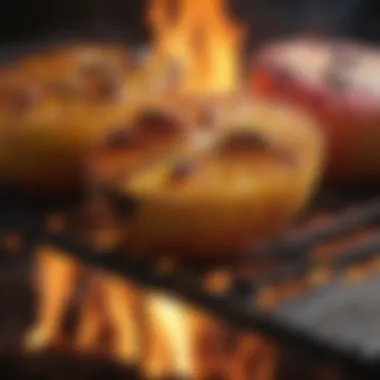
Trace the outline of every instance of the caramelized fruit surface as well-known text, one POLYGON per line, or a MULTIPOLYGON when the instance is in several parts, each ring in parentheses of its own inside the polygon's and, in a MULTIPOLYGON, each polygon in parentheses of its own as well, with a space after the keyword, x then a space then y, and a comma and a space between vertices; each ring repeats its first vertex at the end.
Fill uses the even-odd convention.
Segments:
POLYGON ((86 45, 70 45, 39 52, 11 63, 0 70, 0 179, 28 189, 47 191, 66 190, 79 186, 83 169, 83 160, 90 149, 108 129, 123 122, 128 114, 128 108, 141 94, 137 85, 142 74, 136 67, 135 58, 122 46, 114 45, 90 44, 86 45))
MULTIPOLYGON (((126 215, 121 224, 132 246, 142 244, 160 249, 177 249, 182 252, 186 250, 212 255, 243 247, 253 239, 264 237, 275 232, 286 224, 308 200, 312 193, 321 169, 323 153, 323 143, 311 119, 298 111, 286 106, 247 101, 239 102, 218 108, 218 124, 213 128, 202 128, 200 123, 189 128, 187 119, 173 128, 155 125, 171 133, 160 133, 160 138, 143 140, 140 144, 111 147, 107 144, 93 157, 91 168, 95 181, 100 182, 116 214, 120 209, 121 199, 134 204, 132 215, 126 215)), ((141 126, 134 125, 131 130, 138 130, 144 136, 141 126)))

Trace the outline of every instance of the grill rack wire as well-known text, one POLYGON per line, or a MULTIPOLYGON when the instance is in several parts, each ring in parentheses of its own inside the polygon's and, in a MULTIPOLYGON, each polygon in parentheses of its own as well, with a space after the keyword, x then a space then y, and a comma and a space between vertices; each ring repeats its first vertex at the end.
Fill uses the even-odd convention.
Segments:
POLYGON ((378 376, 380 364, 379 339, 376 330, 380 325, 380 307, 369 309, 366 305, 376 303, 376 287, 380 282, 380 199, 377 195, 378 186, 373 186, 367 191, 329 189, 322 191, 310 209, 306 210, 299 223, 283 235, 253 248, 233 262, 223 262, 216 265, 174 263, 165 270, 160 269, 160 259, 146 256, 131 256, 125 251, 118 251, 101 254, 74 233, 82 206, 81 197, 61 200, 31 198, 6 189, 1 192, 0 205, 0 231, 11 231, 22 237, 22 253, 31 258, 35 244, 47 243, 74 257, 85 264, 109 271, 140 284, 165 290, 241 329, 260 331, 285 344, 308 350, 314 354, 365 369, 371 375, 378 376), (372 231, 359 241, 347 243, 331 255, 314 255, 315 247, 321 244, 333 242, 368 228, 372 231), (276 289, 295 280, 309 283, 287 298, 276 301, 269 305, 260 301, 271 294, 271 289, 276 289), (230 280, 222 290, 208 289, 203 280, 219 271, 228 271, 230 280), (365 262, 371 271, 352 283, 341 281, 345 273, 365 262), (45 221, 53 215, 60 215, 66 218, 65 227, 59 231, 48 231, 45 221), (346 331, 359 331, 348 343, 341 335, 334 335, 334 327, 345 326, 346 331), (347 318, 347 311, 353 302, 354 308, 367 310, 355 318, 347 318), (245 271, 249 267, 257 267, 258 263, 267 268, 254 275, 245 271), (305 322, 301 315, 307 315, 311 309, 323 317, 314 319, 312 314, 305 322), (324 215, 325 223, 313 223, 317 215, 324 215), (327 334, 323 316, 331 316, 327 334), (309 286, 318 273, 321 279, 309 286), (367 324, 373 330, 362 329, 367 324), (364 297, 364 303, 357 302, 364 297), (365 293, 374 297, 365 297, 365 293))

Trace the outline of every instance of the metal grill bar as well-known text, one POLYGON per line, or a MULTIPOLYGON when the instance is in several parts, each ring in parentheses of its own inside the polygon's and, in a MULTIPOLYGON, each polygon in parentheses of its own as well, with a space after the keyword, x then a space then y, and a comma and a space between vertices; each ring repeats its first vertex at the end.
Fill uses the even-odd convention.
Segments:
MULTIPOLYGON (((370 226, 377 228, 380 217, 380 201, 376 199, 334 217, 326 226, 306 229, 306 232, 287 235, 280 239, 263 245, 256 258, 264 254, 274 258, 288 258, 288 263, 262 277, 245 280, 244 295, 241 291, 239 276, 234 272, 239 269, 236 263, 228 268, 230 272, 232 284, 224 291, 216 293, 207 290, 199 283, 199 278, 205 275, 204 268, 179 266, 168 271, 160 271, 155 259, 148 257, 133 258, 125 252, 112 252, 100 255, 86 243, 78 240, 67 231, 61 234, 46 233, 44 223, 47 211, 54 212, 50 205, 41 207, 35 203, 33 207, 28 208, 23 204, 15 202, 18 207, 9 207, 0 215, 0 228, 13 229, 19 231, 30 244, 48 243, 87 264, 113 272, 129 280, 146 285, 163 289, 215 314, 219 317, 241 328, 259 330, 279 340, 309 349, 316 353, 340 360, 349 359, 360 365, 364 359, 372 363, 380 357, 379 341, 377 337, 371 335, 371 326, 377 329, 377 314, 380 321, 380 308, 368 305, 379 298, 364 295, 372 293, 380 283, 380 276, 376 274, 354 285, 344 284, 339 278, 340 273, 356 263, 372 258, 380 252, 380 235, 376 234, 339 253, 330 260, 317 260, 309 254, 311 248, 319 244, 370 226), (309 289, 289 300, 285 300, 270 310, 263 309, 257 301, 257 295, 268 287, 273 287, 307 274, 316 267, 327 269, 333 274, 329 281, 317 289, 309 289), (369 313, 364 326, 358 326, 358 321, 365 316, 362 312, 350 313, 351 308, 358 309, 360 306, 369 313), (345 336, 346 327, 350 329, 350 335, 345 336)), ((79 203, 58 205, 59 210, 75 210, 79 203)), ((208 268, 211 272, 216 268, 208 268)), ((255 256, 255 252, 248 260, 255 256)))
POLYGON ((265 243, 255 249, 249 257, 262 258, 280 257, 289 258, 299 255, 299 251, 305 251, 314 245, 318 244, 338 238, 355 230, 380 221, 380 200, 377 199, 349 210, 337 216, 334 220, 327 224, 316 228, 305 228, 301 231, 288 232, 282 237, 273 241, 265 243))
POLYGON ((380 294, 378 290, 380 286, 380 274, 377 274, 358 283, 349 285, 338 281, 333 282, 323 287, 280 306, 273 313, 277 320, 290 325, 296 330, 304 330, 314 335, 316 339, 323 340, 336 347, 341 351, 349 352, 362 360, 378 359, 380 355, 379 335, 380 321, 380 294))

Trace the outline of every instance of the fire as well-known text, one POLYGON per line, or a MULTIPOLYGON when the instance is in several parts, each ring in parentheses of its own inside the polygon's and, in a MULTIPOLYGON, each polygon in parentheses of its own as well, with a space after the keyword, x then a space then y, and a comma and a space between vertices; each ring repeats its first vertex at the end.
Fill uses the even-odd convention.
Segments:
POLYGON ((81 309, 75 346, 81 352, 89 352, 92 348, 98 344, 99 337, 108 321, 111 326, 113 337, 113 343, 110 352, 113 358, 120 363, 137 363, 141 354, 141 338, 139 334, 140 329, 139 322, 139 317, 137 312, 141 299, 141 295, 138 289, 133 285, 113 276, 105 276, 101 273, 91 273, 89 290, 83 303, 81 309))
POLYGON ((180 0, 176 1, 164 0, 151 0, 151 6, 148 13, 148 22, 152 29, 154 41, 154 53, 158 60, 165 63, 176 62, 181 68, 181 74, 179 80, 179 89, 185 93, 206 95, 213 94, 223 94, 235 91, 239 87, 241 49, 243 32, 229 17, 224 0, 180 0))
POLYGON ((36 324, 27 335, 25 340, 26 348, 33 351, 44 348, 59 339, 60 327, 61 320, 70 299, 71 293, 75 287, 75 281, 81 269, 80 265, 72 260, 63 256, 54 254, 50 248, 42 248, 38 255, 35 277, 37 281, 37 292, 40 298, 39 303, 37 307, 36 324))
MULTIPOLYGON (((231 347, 226 344, 228 327, 211 317, 165 294, 147 290, 109 274, 86 268, 64 254, 43 246, 38 253, 36 261, 36 269, 37 291, 40 298, 36 322, 25 338, 25 349, 34 352, 51 347, 66 347, 80 353, 102 354, 123 365, 138 365, 145 379, 153 379, 177 376, 195 380, 207 378, 219 373, 229 380, 246 380, 253 373, 259 374, 258 380, 273 380, 275 367, 274 362, 276 354, 272 345, 253 334, 244 334, 235 341, 231 347), (76 323, 77 329, 73 337, 67 337, 62 332, 62 325, 74 293, 79 289, 84 290, 76 323), (103 335, 108 326, 111 331, 111 342, 105 341, 103 335), (80 289, 80 279, 83 275, 88 281, 84 289, 80 289), (248 364, 253 362, 255 357, 261 358, 253 370, 248 364)), ((208 291, 219 292, 226 283, 226 273, 217 273, 204 283, 208 291)))

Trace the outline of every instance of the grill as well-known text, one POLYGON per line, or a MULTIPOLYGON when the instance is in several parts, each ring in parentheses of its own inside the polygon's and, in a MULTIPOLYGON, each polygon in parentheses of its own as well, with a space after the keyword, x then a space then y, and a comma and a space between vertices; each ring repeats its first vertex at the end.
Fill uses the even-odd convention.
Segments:
MULTIPOLYGON (((375 184, 367 189, 349 189, 323 188, 312 206, 306 210, 294 227, 278 238, 253 247, 235 261, 214 263, 180 263, 164 257, 131 256, 126 248, 100 255, 80 233, 83 208, 83 197, 59 200, 31 198, 0 185, 0 282, 5 286, 11 286, 13 275, 29 277, 28 267, 36 245, 48 243, 89 266, 116 273, 125 280, 167 291, 211 313, 228 325, 243 331, 259 331, 283 346, 278 379, 282 380, 312 378, 318 380, 316 366, 320 361, 336 364, 345 379, 380 379, 380 340, 378 332, 380 325, 379 287, 380 283, 380 209, 379 186, 375 184), (209 282, 222 276, 219 286, 210 288, 209 282), (307 365, 304 371, 300 362, 307 365)), ((134 371, 125 372, 106 361, 82 358, 80 365, 83 369, 77 378, 138 378, 134 371)), ((73 377, 68 367, 75 364, 76 358, 70 357, 67 362, 53 353, 41 359, 33 356, 22 360, 29 377, 46 378, 45 374, 36 373, 39 366, 58 369, 63 377, 73 377)), ((0 347, 0 370, 14 374, 13 378, 21 377, 19 347, 12 342, 17 341, 17 334, 10 328, 0 347)), ((25 305, 30 304, 31 294, 26 295, 16 306, 11 294, 7 305, 25 320, 29 318, 25 305)), ((8 59, 10 54, 25 53, 25 46, 0 55, 0 59, 8 59)), ((13 324, 7 319, 2 325, 13 324)))
MULTIPOLYGON (((20 247, 26 257, 30 257, 32 246, 41 243, 48 243, 73 256, 88 265, 116 273, 124 278, 146 286, 151 286, 166 290, 242 329, 257 330, 274 338, 280 342, 342 364, 380 374, 380 345, 377 333, 380 321, 379 294, 377 290, 380 284, 380 259, 377 255, 380 251, 380 201, 372 187, 372 191, 347 190, 343 192, 336 189, 323 190, 312 207, 306 211, 297 224, 282 236, 253 248, 235 262, 213 264, 191 265, 173 261, 168 265, 167 258, 131 257, 125 249, 100 255, 78 233, 78 221, 83 209, 81 199, 64 200, 61 204, 45 199, 27 199, 12 192, 12 197, 5 189, 0 204, 1 212, 0 227, 4 233, 3 251, 10 250, 11 244, 5 244, 11 231, 22 237, 20 247), (228 279, 218 288, 209 289, 207 280, 221 273, 228 279), (46 228, 55 224, 56 228, 46 228)), ((19 262, 21 255, 2 255, 8 258, 8 266, 19 262)))

